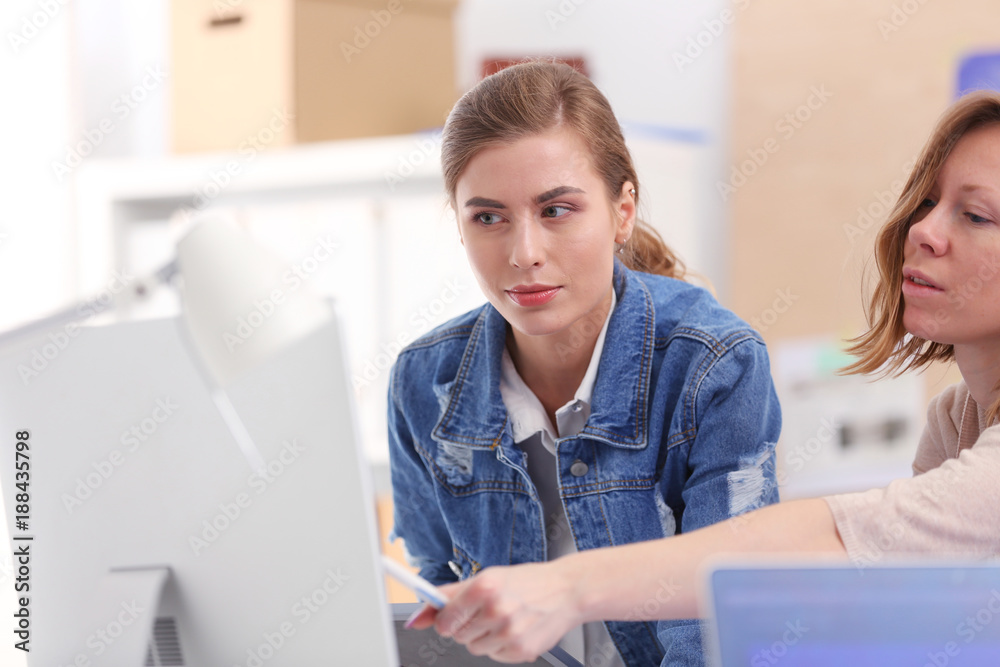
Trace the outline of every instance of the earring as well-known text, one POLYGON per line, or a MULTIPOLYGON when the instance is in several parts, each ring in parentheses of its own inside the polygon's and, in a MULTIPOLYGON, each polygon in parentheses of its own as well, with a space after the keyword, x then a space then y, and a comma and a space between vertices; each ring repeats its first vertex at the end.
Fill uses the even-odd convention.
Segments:
POLYGON ((636 190, 633 188, 631 188, 629 192, 634 198, 636 194, 636 190))

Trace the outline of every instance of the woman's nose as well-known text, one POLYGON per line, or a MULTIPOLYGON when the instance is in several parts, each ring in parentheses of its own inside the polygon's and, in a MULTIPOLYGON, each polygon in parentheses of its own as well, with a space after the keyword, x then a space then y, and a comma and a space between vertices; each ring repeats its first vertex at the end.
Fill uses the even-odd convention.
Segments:
POLYGON ((947 250, 948 246, 947 228, 948 224, 947 211, 938 203, 925 215, 917 221, 911 224, 907 234, 907 240, 918 248, 926 250, 934 255, 941 255, 947 250))
POLYGON ((510 261, 513 266, 524 269, 543 264, 545 259, 544 232, 536 222, 528 220, 515 222, 510 255, 510 261))

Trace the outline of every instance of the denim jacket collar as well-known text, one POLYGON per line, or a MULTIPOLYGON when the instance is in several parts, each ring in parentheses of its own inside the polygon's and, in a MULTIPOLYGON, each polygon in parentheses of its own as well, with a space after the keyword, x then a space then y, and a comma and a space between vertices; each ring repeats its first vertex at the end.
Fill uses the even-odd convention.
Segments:
MULTIPOLYGON (((620 448, 643 449, 648 441, 647 407, 655 337, 652 297, 647 287, 616 259, 613 281, 618 303, 611 317, 599 367, 588 423, 580 434, 620 448)), ((500 393, 501 358, 506 339, 507 323, 495 308, 487 303, 473 325, 456 379, 448 385, 435 387, 436 394, 447 398, 442 403, 442 413, 431 435, 436 441, 477 449, 495 449, 509 430, 507 412, 500 393)))

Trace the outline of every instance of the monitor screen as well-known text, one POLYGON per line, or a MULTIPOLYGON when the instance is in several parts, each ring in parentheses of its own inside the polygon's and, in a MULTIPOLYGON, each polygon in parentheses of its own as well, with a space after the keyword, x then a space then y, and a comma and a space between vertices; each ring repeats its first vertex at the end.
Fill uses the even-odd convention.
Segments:
POLYGON ((1000 612, 1000 567, 994 565, 914 564, 857 568, 853 566, 739 566, 719 568, 710 574, 710 593, 717 665, 770 665, 816 667, 903 665, 942 667, 984 667, 997 665, 1000 654, 1000 620, 992 621, 1000 612))
POLYGON ((0 470, 13 551, 26 553, 28 575, 15 613, 31 665, 50 667, 102 665, 217 665, 249 667, 360 665, 380 667, 399 664, 379 565, 373 493, 368 469, 359 452, 351 396, 336 324, 325 326, 236 379, 225 391, 267 465, 255 471, 236 444, 183 340, 178 319, 163 319, 80 329, 71 337, 40 336, 0 351, 0 433, 8 440, 0 470))

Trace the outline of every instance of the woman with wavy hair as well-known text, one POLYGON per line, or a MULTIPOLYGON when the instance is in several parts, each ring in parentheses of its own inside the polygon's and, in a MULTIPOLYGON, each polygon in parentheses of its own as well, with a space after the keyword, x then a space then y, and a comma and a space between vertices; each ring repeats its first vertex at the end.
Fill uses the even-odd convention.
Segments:
MULTIPOLYGON (((683 268, 656 233, 636 218, 641 187, 618 123, 607 100, 587 77, 564 65, 536 62, 515 65, 483 80, 458 101, 443 130, 442 159, 446 188, 471 267, 489 303, 432 331, 402 351, 394 367, 389 390, 389 434, 396 532, 422 576, 439 585, 467 578, 496 566, 557 560, 569 554, 688 532, 777 501, 773 450, 780 431, 780 414, 763 339, 703 289, 683 281, 683 268)), ((698 620, 650 623, 621 619, 570 628, 553 640, 589 665, 699 665, 703 663, 698 620)))
MULTIPOLYGON (((451 600, 440 614, 427 609, 413 623, 420 628, 434 623, 439 632, 467 644, 471 652, 514 663, 538 654, 575 624, 634 615, 663 578, 693 581, 705 559, 718 554, 780 553, 840 555, 862 565, 884 557, 922 555, 988 558, 1000 555, 1000 272, 1000 93, 979 91, 958 101, 945 113, 923 151, 899 199, 878 236, 876 247, 878 281, 867 309, 871 329, 854 341, 852 351, 860 358, 845 371, 856 373, 899 373, 921 368, 933 360, 954 360, 964 379, 932 399, 913 466, 915 476, 871 491, 781 503, 752 512, 733 524, 732 520, 676 537, 572 555, 553 563, 494 569, 443 590, 451 600), (879 544, 878 554, 870 552, 870 544, 879 544)), ((686 585, 644 617, 673 618, 697 615, 697 587, 686 585)))

